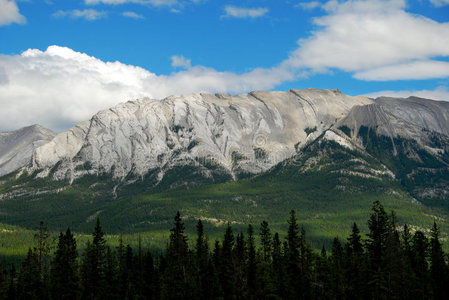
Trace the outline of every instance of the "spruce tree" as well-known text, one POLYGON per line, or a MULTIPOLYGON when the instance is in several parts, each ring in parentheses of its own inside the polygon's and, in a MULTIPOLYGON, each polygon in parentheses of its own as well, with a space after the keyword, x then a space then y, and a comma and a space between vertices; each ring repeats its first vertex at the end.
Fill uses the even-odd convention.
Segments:
POLYGON ((77 260, 78 256, 76 240, 68 227, 65 234, 61 232, 59 236, 57 248, 51 266, 51 295, 52 299, 78 299, 80 296, 80 288, 78 270, 78 264, 77 260))
POLYGON ((244 234, 241 232, 237 234, 235 246, 233 250, 232 260, 233 262, 233 272, 234 292, 234 296, 238 295, 245 298, 248 297, 248 289, 247 266, 247 261, 248 257, 246 241, 245 242, 244 234))
POLYGON ((266 298, 270 295, 273 295, 275 292, 275 288, 274 281, 272 277, 272 260, 273 244, 273 240, 268 223, 264 220, 260 225, 260 231, 261 251, 259 255, 261 260, 258 265, 257 272, 257 281, 256 288, 258 291, 258 297, 262 298, 266 298))
POLYGON ((99 218, 97 218, 95 228, 92 234, 93 238, 92 243, 89 240, 84 251, 81 269, 82 281, 83 299, 97 299, 102 296, 106 286, 105 279, 106 253, 106 242, 104 238, 104 233, 101 227, 99 218))
POLYGON ((445 255, 443 251, 439 236, 439 228, 434 220, 433 226, 431 230, 430 247, 430 278, 432 283, 432 287, 433 295, 434 299, 447 299, 449 295, 447 293, 447 289, 446 285, 448 284, 447 275, 447 268, 445 260, 445 255))
POLYGON ((299 299, 301 296, 301 291, 302 287, 300 285, 302 278, 301 270, 300 265, 300 256, 299 249, 301 241, 299 235, 299 228, 294 210, 291 210, 290 215, 288 222, 289 225, 288 230, 287 238, 286 261, 287 277, 288 295, 287 295, 289 299, 299 299))
POLYGON ((413 236, 411 260, 412 278, 412 299, 426 299, 430 297, 430 284, 429 269, 427 260, 429 247, 429 242, 424 233, 420 231, 416 231, 413 236))
POLYGON ((34 235, 34 239, 36 240, 37 244, 35 251, 38 257, 39 266, 41 279, 43 279, 48 273, 50 262, 50 254, 51 246, 50 233, 45 223, 42 220, 39 225, 38 231, 34 235))
POLYGON ((352 231, 350 235, 347 240, 347 243, 345 247, 345 258, 347 262, 346 266, 347 270, 346 279, 348 284, 347 289, 348 289, 347 294, 348 299, 355 299, 353 300, 364 298, 365 287, 366 273, 366 268, 363 249, 360 232, 358 227, 355 221, 352 226, 352 231))
POLYGON ((148 300, 152 300, 159 299, 159 283, 157 271, 154 265, 153 257, 149 249, 144 256, 143 261, 144 266, 143 270, 143 283, 144 281, 143 290, 143 298, 148 300))
MULTIPOLYGON (((105 257, 105 271, 104 269, 105 282, 104 280, 105 286, 102 292, 101 298, 110 300, 117 299, 124 299, 119 297, 119 283, 118 276, 119 270, 117 258, 114 251, 109 247, 107 247, 105 257)), ((129 296, 128 299, 132 299, 129 296)))
POLYGON ((247 232, 248 234, 247 244, 248 252, 247 274, 248 290, 248 299, 256 299, 256 284, 257 280, 256 275, 256 251, 253 226, 249 223, 247 232))
POLYGON ((178 211, 174 219, 174 226, 171 230, 170 239, 166 255, 166 268, 163 277, 162 299, 190 299, 193 291, 189 281, 189 253, 187 241, 187 237, 184 232, 185 230, 184 224, 178 211))
POLYGON ((41 269, 39 262, 39 254, 30 249, 29 249, 26 257, 22 265, 22 269, 19 276, 18 289, 18 299, 43 299, 43 287, 40 273, 41 269))
POLYGON ((274 295, 281 297, 284 300, 287 296, 287 291, 288 291, 287 287, 286 272, 285 257, 282 248, 282 244, 279 237, 279 235, 277 232, 274 234, 273 241, 272 266, 271 273, 272 271, 272 278, 274 289, 274 295))
POLYGON ((385 253, 386 243, 387 238, 390 231, 390 226, 389 219, 383 207, 379 201, 375 201, 372 208, 372 212, 368 221, 369 233, 367 234, 368 238, 366 242, 366 246, 368 254, 368 284, 370 288, 371 296, 374 299, 383 299, 387 297, 387 283, 385 277, 385 267, 383 257, 385 253))
POLYGON ((215 273, 213 268, 211 259, 209 253, 208 239, 204 233, 204 229, 202 221, 198 219, 197 228, 197 236, 195 250, 196 255, 197 273, 197 281, 196 288, 199 299, 211 299, 216 293, 216 280, 215 273))
POLYGON ((330 292, 330 269, 328 261, 327 253, 323 244, 320 254, 316 256, 315 261, 315 277, 312 283, 313 290, 312 291, 313 295, 313 299, 326 300, 331 297, 330 292))
POLYGON ((330 275, 331 299, 345 299, 346 297, 345 293, 346 289, 344 279, 345 274, 344 270, 343 261, 343 248, 338 238, 334 238, 332 245, 332 250, 330 258, 330 275))
POLYGON ((300 298, 305 299, 310 299, 311 295, 311 291, 312 267, 312 250, 310 246, 306 240, 306 232, 303 226, 301 226, 300 237, 299 241, 300 267, 301 279, 299 287, 300 289, 300 298))
POLYGON ((406 289, 409 279, 406 272, 406 266, 404 254, 400 243, 399 234, 396 229, 396 221, 394 212, 392 212, 390 229, 386 241, 385 252, 383 258, 385 269, 385 276, 387 283, 387 290, 388 288, 387 297, 390 299, 404 299, 407 293, 406 289))
POLYGON ((268 224, 265 220, 261 222, 260 231, 260 237, 262 249, 262 257, 263 261, 267 262, 271 259, 272 245, 272 237, 270 231, 270 229, 268 224))
POLYGON ((232 229, 228 222, 225 233, 222 246, 220 250, 220 260, 219 264, 220 268, 219 273, 219 278, 221 285, 224 299, 231 299, 235 294, 234 276, 233 255, 233 250, 235 241, 232 229))

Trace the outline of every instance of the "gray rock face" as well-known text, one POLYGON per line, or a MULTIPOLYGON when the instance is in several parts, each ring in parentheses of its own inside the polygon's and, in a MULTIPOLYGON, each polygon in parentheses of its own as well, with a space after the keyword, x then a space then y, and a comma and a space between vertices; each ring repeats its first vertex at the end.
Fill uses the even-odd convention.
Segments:
POLYGON ((57 169, 52 173, 55 179, 69 178, 73 179, 86 174, 98 174, 104 172, 111 172, 115 178, 123 178, 129 174, 141 176, 150 170, 159 169, 159 179, 164 176, 164 171, 176 165, 181 165, 194 161, 206 164, 218 164, 232 174, 245 173, 259 173, 296 153, 296 148, 300 148, 332 126, 338 119, 345 117, 354 105, 369 105, 373 101, 365 97, 352 97, 344 95, 336 90, 321 90, 309 89, 284 92, 252 92, 246 95, 210 94, 196 94, 184 96, 172 96, 162 100, 141 99, 127 102, 110 109, 99 112, 88 121, 81 123, 68 131, 57 135, 52 141, 36 149, 33 158, 33 169, 43 169, 39 176, 48 176, 50 168, 59 162, 57 169))
POLYGON ((375 128, 377 133, 385 136, 394 137, 398 136, 418 141, 423 146, 429 142, 429 132, 434 132, 444 135, 449 136, 449 102, 436 101, 414 97, 410 97, 405 99, 401 98, 380 97, 375 99, 373 103, 368 105, 355 107, 349 112, 348 116, 339 121, 335 127, 347 126, 357 133, 360 126, 375 128))
POLYGON ((34 125, 10 132, 0 132, 0 176, 7 174, 25 166, 31 166, 33 153, 35 149, 49 142, 56 134, 50 130, 38 125, 34 125))
POLYGON ((344 95, 337 90, 306 89, 283 92, 252 92, 246 95, 211 94, 197 94, 169 97, 162 100, 142 99, 130 101, 97 113, 90 120, 82 122, 65 132, 56 134, 39 126, 32 126, 13 132, 0 134, 0 176, 25 166, 29 171, 40 170, 38 176, 45 177, 52 173, 54 179, 74 179, 87 174, 97 175, 108 172, 118 179, 143 176, 151 171, 160 181, 166 172, 177 166, 185 166, 194 163, 202 165, 202 172, 207 172, 207 166, 213 165, 218 166, 234 178, 240 174, 256 174, 267 170, 276 164, 290 157, 307 144, 322 135, 324 139, 332 140, 348 148, 363 148, 357 136, 360 126, 376 128, 378 134, 393 137, 399 136, 415 140, 432 153, 441 153, 446 150, 430 147, 429 132, 449 137, 449 103, 411 97, 404 99, 380 97, 374 100, 362 96, 354 97, 344 95), (337 129, 346 126, 353 131, 351 140, 337 129))

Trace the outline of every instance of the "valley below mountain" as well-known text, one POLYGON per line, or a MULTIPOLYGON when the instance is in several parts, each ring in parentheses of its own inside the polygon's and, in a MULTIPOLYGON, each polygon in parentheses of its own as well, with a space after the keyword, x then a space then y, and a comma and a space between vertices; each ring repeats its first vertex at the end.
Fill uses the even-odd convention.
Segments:
POLYGON ((173 96, 161 100, 143 99, 129 101, 97 113, 89 120, 80 123, 67 131, 58 134, 37 125, 0 135, 0 223, 33 229, 42 220, 53 230, 64 230, 67 226, 78 232, 90 232, 96 217, 100 217, 105 230, 110 233, 151 234, 156 244, 160 235, 168 229, 177 210, 185 217, 186 227, 193 232, 195 222, 201 218, 211 234, 219 234, 227 223, 238 229, 267 220, 273 228, 283 232, 289 210, 296 209, 299 222, 306 228, 313 246, 329 245, 334 236, 345 237, 350 230, 347 224, 356 221, 363 231, 372 202, 379 199, 387 209, 397 211, 399 225, 407 223, 415 230, 427 230, 435 219, 442 229, 444 239, 449 231, 449 103, 413 97, 404 99, 383 97, 372 99, 362 96, 352 97, 335 90, 306 89, 283 92, 252 92, 246 95, 200 94, 173 96))

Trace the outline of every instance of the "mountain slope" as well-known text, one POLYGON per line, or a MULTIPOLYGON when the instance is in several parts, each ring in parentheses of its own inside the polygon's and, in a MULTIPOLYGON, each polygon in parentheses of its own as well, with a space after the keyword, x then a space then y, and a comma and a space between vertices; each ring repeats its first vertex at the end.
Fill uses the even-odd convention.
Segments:
POLYGON ((346 236, 348 221, 364 222, 373 200, 381 200, 388 209, 395 209, 400 217, 398 222, 411 224, 414 229, 427 229, 436 218, 443 231, 449 231, 449 166, 448 103, 416 98, 401 99, 389 98, 371 99, 345 96, 335 90, 292 90, 288 92, 256 92, 241 96, 221 95, 197 95, 172 97, 159 101, 145 99, 128 102, 98 113, 91 119, 55 136, 53 140, 34 150, 33 165, 3 177, 0 186, 0 222, 32 228, 41 220, 46 220, 51 228, 61 230, 68 226, 77 231, 89 232, 96 217, 100 216, 107 232, 149 232, 156 235, 169 229, 175 211, 180 209, 190 227, 199 218, 220 233, 220 226, 230 222, 235 228, 242 228, 249 222, 256 224, 266 218, 275 230, 284 230, 286 213, 294 208, 317 247, 335 235, 346 236))
POLYGON ((308 139, 315 137, 334 124, 335 120, 346 115, 353 106, 371 103, 367 98, 346 96, 335 90, 292 90, 288 92, 252 92, 247 95, 236 96, 224 94, 211 95, 205 94, 197 94, 185 96, 174 96, 161 100, 144 99, 126 102, 108 110, 98 112, 90 121, 81 123, 77 127, 56 136, 54 140, 36 150, 33 163, 34 169, 45 169, 39 175, 46 177, 53 166, 60 162, 52 177, 58 179, 68 178, 72 180, 86 174, 97 175, 103 173, 111 173, 114 178, 140 177, 151 171, 155 174, 155 182, 160 181, 168 170, 196 162, 204 167, 204 176, 214 176, 206 173, 210 164, 218 166, 222 173, 226 173, 235 178, 247 174, 253 174, 265 171, 277 163, 293 155, 296 147, 303 147, 308 139))
POLYGON ((31 166, 33 152, 34 154, 35 149, 47 143, 55 136, 54 132, 39 125, 34 125, 26 127, 10 132, 0 132, 0 176, 10 173, 24 166, 31 166))
POLYGON ((353 108, 346 117, 339 121, 335 126, 344 131, 351 141, 364 149, 392 171, 407 191, 418 200, 430 205, 442 206, 449 210, 449 103, 411 97, 406 99, 399 99, 382 97, 375 100, 373 104, 353 108))

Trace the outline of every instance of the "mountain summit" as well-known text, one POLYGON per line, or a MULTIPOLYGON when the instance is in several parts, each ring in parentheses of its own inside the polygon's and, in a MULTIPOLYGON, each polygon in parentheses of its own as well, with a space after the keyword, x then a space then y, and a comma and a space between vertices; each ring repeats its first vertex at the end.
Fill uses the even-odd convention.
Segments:
POLYGON ((75 179, 86 174, 94 174, 111 173, 114 178, 137 177, 153 172, 157 180, 161 180, 166 172, 174 167, 195 164, 205 177, 214 177, 214 172, 234 178, 265 171, 281 161, 293 155, 309 141, 314 139, 333 126, 336 121, 346 116, 354 106, 371 104, 372 100, 365 97, 352 97, 344 95, 337 90, 309 90, 291 90, 287 92, 252 92, 246 95, 215 94, 217 95, 201 94, 173 96, 160 100, 144 99, 129 101, 98 113, 89 120, 81 123, 69 130, 57 135, 49 142, 34 150, 32 165, 28 170, 41 170, 37 176, 48 176, 52 168, 56 168, 51 172, 54 179, 75 179))

